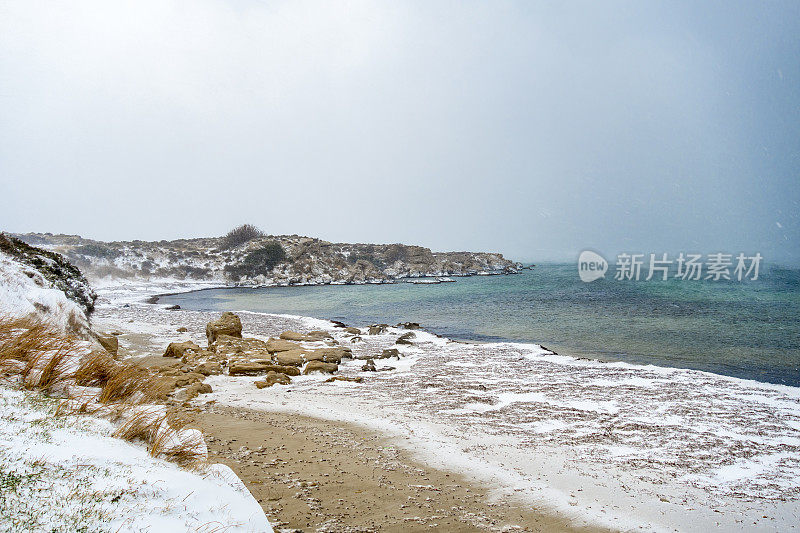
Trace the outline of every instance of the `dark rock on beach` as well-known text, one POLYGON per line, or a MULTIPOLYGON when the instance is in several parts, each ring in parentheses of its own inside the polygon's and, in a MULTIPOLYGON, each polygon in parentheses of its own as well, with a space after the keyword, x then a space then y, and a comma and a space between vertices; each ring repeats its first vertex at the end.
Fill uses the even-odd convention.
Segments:
POLYGON ((396 339, 396 344, 406 345, 410 345, 414 343, 410 340, 414 338, 415 338, 416 335, 412 332, 408 332, 398 337, 397 341, 396 339))
POLYGON ((369 327, 368 332, 369 335, 376 335, 385 333, 390 326, 387 324, 374 324, 369 327))

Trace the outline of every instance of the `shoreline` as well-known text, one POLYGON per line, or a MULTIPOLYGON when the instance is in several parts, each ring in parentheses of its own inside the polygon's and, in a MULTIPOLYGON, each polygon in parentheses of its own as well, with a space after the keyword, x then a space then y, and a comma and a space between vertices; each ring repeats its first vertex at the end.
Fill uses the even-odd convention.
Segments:
MULTIPOLYGON (((292 386, 256 391, 252 383, 256 378, 218 376, 208 380, 215 392, 203 398, 230 407, 291 416, 307 416, 381 433, 391 439, 417 462, 445 472, 470 472, 471 477, 494 492, 549 510, 554 516, 565 516, 579 524, 630 530, 644 524, 653 530, 674 529, 701 530, 710 524, 754 524, 754 528, 769 531, 768 523, 775 520, 787 527, 800 513, 797 500, 754 500, 715 496, 671 481, 668 471, 659 474, 665 486, 653 485, 638 473, 638 468, 619 468, 609 463, 600 471, 591 463, 604 458, 573 457, 571 438, 559 437, 560 429, 535 447, 535 457, 511 442, 473 431, 480 427, 493 428, 494 413, 508 411, 527 417, 515 398, 526 398, 525 393, 500 393, 500 404, 463 404, 456 389, 453 403, 446 396, 431 403, 436 423, 425 412, 406 411, 402 405, 421 406, 431 402, 423 396, 395 397, 391 390, 406 391, 410 383, 419 382, 424 391, 432 369, 444 379, 464 375, 454 363, 472 365, 476 353, 481 359, 497 351, 504 362, 511 355, 529 351, 535 346, 516 343, 465 344, 423 333, 432 348, 410 353, 398 371, 368 376, 370 385, 326 384, 310 376, 293 379, 292 386), (478 426, 451 425, 442 418, 455 420, 477 417, 478 426), (732 506, 722 519, 711 506, 713 501, 729 502, 723 506, 732 506), (689 519, 684 502, 696 501, 689 519), (736 509, 743 518, 735 519, 729 512, 736 509), (444 362, 429 359, 434 354, 444 362), (434 405, 446 399, 444 407, 434 405)), ((533 359, 561 372, 576 385, 559 385, 558 390, 577 399, 565 405, 568 414, 573 404, 595 419, 592 409, 606 410, 602 405, 623 402, 633 391, 626 386, 601 393, 598 407, 584 407, 577 400, 585 395, 581 373, 623 377, 621 385, 634 380, 659 380, 665 388, 674 387, 676 381, 717 383, 721 391, 742 389, 747 395, 758 394, 790 398, 792 408, 799 407, 797 388, 756 382, 696 371, 589 361, 541 352, 530 354, 533 359)), ((141 303, 141 298, 127 308, 112 303, 113 297, 100 311, 119 325, 136 330, 145 350, 149 355, 162 353, 167 341, 200 339, 205 322, 219 313, 185 310, 180 313, 141 303), (189 326, 189 333, 175 334, 177 326, 189 326)), ((287 330, 324 329, 336 335, 343 333, 328 320, 245 311, 241 314, 246 336, 265 338, 287 330)), ((392 335, 364 336, 368 349, 393 341, 392 335)), ((687 448, 701 447, 702 434, 688 434, 687 448)), ((658 422, 658 431, 681 434, 692 428, 661 426, 658 422)), ((349 363, 339 368, 342 375, 358 375, 357 369, 349 363)), ((679 403, 689 402, 657 388, 652 391, 679 403)), ((664 439, 664 445, 681 440, 675 436, 664 439)), ((718 452, 724 460, 729 452, 721 448, 718 452)), ((732 404, 738 411, 742 406, 737 399, 732 404)), ((648 399, 636 394, 638 404, 648 399)), ((643 405, 642 413, 652 410, 643 405)))
MULTIPOLYGON (((300 283, 246 285, 240 285, 222 282, 218 285, 212 285, 149 295, 155 301, 143 303, 157 304, 161 297, 220 289, 253 289, 299 287, 351 286, 380 285, 389 285, 405 283, 409 280, 445 277, 467 278, 481 276, 496 276, 517 275, 521 272, 487 272, 467 274, 429 274, 418 276, 407 276, 375 281, 353 282, 339 282, 317 283, 308 282, 300 283)), ((158 280, 163 283, 197 285, 217 282, 190 281, 171 279, 158 280)), ((151 281, 141 280, 142 286, 153 285, 151 281)), ((92 281, 99 283, 98 287, 102 287, 103 279, 92 281)), ((528 268, 523 266, 522 271, 528 268)))
MULTIPOLYGON (((690 366, 672 366, 629 362, 625 359, 618 356, 604 354, 609 353, 599 349, 583 349, 547 342, 547 346, 536 341, 496 337, 487 340, 464 338, 445 333, 439 333, 427 329, 422 323, 418 329, 448 341, 467 345, 514 344, 538 346, 556 355, 579 360, 585 360, 608 364, 620 363, 633 366, 683 370, 708 374, 721 378, 726 378, 764 385, 773 385, 800 389, 800 385, 791 385, 741 377, 704 370, 690 366), (555 346, 554 350, 548 346, 555 346)), ((209 290, 232 289, 247 289, 251 290, 290 287, 321 287, 339 284, 307 284, 303 285, 236 286, 218 286, 195 288, 151 295, 139 302, 149 305, 165 305, 158 303, 158 299, 163 296, 174 296, 201 292, 209 290), (154 297, 157 301, 148 301, 154 297)), ((342 322, 329 318, 306 315, 285 314, 262 311, 236 310, 236 312, 245 312, 269 316, 284 316, 302 319, 310 319, 336 323, 342 322)), ((348 285, 391 285, 395 282, 386 283, 365 283, 348 285)), ((209 310, 195 310, 201 312, 219 313, 223 311, 209 310)), ((463 275, 459 277, 474 277, 478 275, 463 275)), ((182 308, 171 311, 184 311, 189 310, 182 308)), ((512 275, 510 274, 490 274, 493 275, 512 275)), ((406 317, 410 322, 415 319, 406 317)))
POLYGON ((276 527, 337 531, 418 531, 439 528, 449 531, 606 531, 600 528, 574 525, 567 519, 542 508, 531 508, 522 502, 493 497, 489 488, 458 473, 432 468, 413 459, 384 434, 350 424, 306 416, 259 411, 216 405, 193 415, 193 422, 208 438, 210 455, 233 469, 260 503, 276 527))

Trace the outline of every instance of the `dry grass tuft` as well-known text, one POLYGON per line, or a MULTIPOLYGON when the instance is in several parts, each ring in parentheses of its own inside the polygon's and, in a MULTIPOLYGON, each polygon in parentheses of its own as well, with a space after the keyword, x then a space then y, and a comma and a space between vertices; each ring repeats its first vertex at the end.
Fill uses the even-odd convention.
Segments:
POLYGON ((89 392, 60 402, 55 411, 55 417, 78 413, 99 412, 112 419, 123 418, 123 422, 113 435, 126 440, 146 442, 150 455, 164 458, 185 467, 195 467, 206 460, 201 433, 193 431, 182 431, 187 422, 173 413, 166 412, 163 406, 155 405, 174 389, 174 380, 155 374, 144 368, 116 361, 106 353, 95 351, 87 353, 77 340, 65 334, 52 325, 32 317, 18 318, 0 316, 0 376, 17 376, 25 388, 50 392, 62 385, 73 383, 79 386, 100 388, 99 393, 89 392))
POLYGON ((2 316, 0 320, 0 372, 5 375, 18 375, 26 388, 36 388, 49 391, 73 378, 71 360, 76 356, 78 343, 77 339, 64 334, 48 323, 32 317, 14 318, 2 316))
POLYGON ((104 352, 94 351, 81 359, 74 376, 76 384, 82 386, 97 387, 101 386, 109 380, 118 364, 110 355, 104 352))
POLYGON ((148 450, 151 456, 165 459, 187 468, 193 468, 205 462, 206 456, 202 453, 203 447, 202 435, 198 432, 183 432, 187 421, 171 413, 165 412, 159 407, 141 408, 129 415, 116 431, 113 436, 131 441, 142 441, 147 444, 148 450))
POLYGON ((149 452, 154 457, 160 457, 186 468, 195 468, 206 461, 205 453, 201 451, 205 449, 202 434, 198 431, 185 431, 187 421, 171 413, 166 415, 164 425, 151 442, 149 452))
POLYGON ((166 422, 166 416, 161 408, 157 407, 151 408, 141 408, 129 415, 125 421, 117 429, 113 435, 116 437, 131 441, 141 440, 149 444, 155 439, 161 425, 166 422))

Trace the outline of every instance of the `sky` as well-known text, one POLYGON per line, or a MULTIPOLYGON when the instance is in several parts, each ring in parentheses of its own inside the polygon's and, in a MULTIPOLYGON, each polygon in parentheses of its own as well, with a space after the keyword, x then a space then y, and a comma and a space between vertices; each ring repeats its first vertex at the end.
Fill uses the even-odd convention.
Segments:
POLYGON ((587 247, 610 256, 620 252, 760 252, 768 261, 800 265, 800 2, 602 2, 470 1, 290 2, 200 0, 72 1, 4 0, 0 5, 0 231, 69 233, 102 240, 153 240, 220 235, 239 223, 251 222, 270 234, 302 234, 333 241, 418 244, 437 250, 497 251, 521 261, 573 260, 587 247))

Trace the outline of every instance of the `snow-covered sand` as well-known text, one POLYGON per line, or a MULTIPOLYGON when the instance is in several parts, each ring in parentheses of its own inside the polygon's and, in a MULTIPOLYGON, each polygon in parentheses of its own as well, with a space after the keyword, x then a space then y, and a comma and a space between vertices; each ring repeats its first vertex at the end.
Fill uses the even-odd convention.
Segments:
MULTIPOLYGON (((624 530, 637 529, 701 531, 710 527, 731 530, 792 531, 800 521, 800 390, 695 371, 582 360, 552 354, 533 344, 462 344, 418 331, 415 346, 397 346, 405 357, 375 363, 397 367, 393 372, 362 373, 362 361, 345 362, 340 368, 342 375, 362 375, 365 383, 325 383, 321 376, 296 377, 291 386, 257 390, 252 383, 258 378, 217 376, 208 381, 215 391, 201 399, 255 409, 300 413, 380 429, 432 466, 465 472, 493 487, 498 498, 512 497, 543 504, 584 524, 601 524, 624 530)), ((217 313, 174 311, 135 302, 131 293, 101 292, 98 320, 138 336, 147 332, 150 353, 162 352, 168 341, 193 339, 201 342, 205 323, 217 313), (189 333, 175 333, 176 326, 187 326, 189 333)), ((402 330, 392 329, 386 335, 363 336, 363 342, 354 344, 329 322, 310 318, 241 312, 245 334, 265 338, 285 330, 327 329, 357 355, 374 354, 391 345, 402 330)), ((124 348, 126 335, 119 337, 124 348)))
POLYGON ((33 392, 0 386, 0 464, 4 483, 0 504, 2 529, 9 531, 81 530, 86 531, 237 531, 259 533, 271 530, 261 508, 234 473, 227 466, 216 464, 204 471, 192 472, 165 461, 152 458, 143 447, 111 437, 114 426, 107 421, 90 416, 54 416, 57 401, 33 392))

